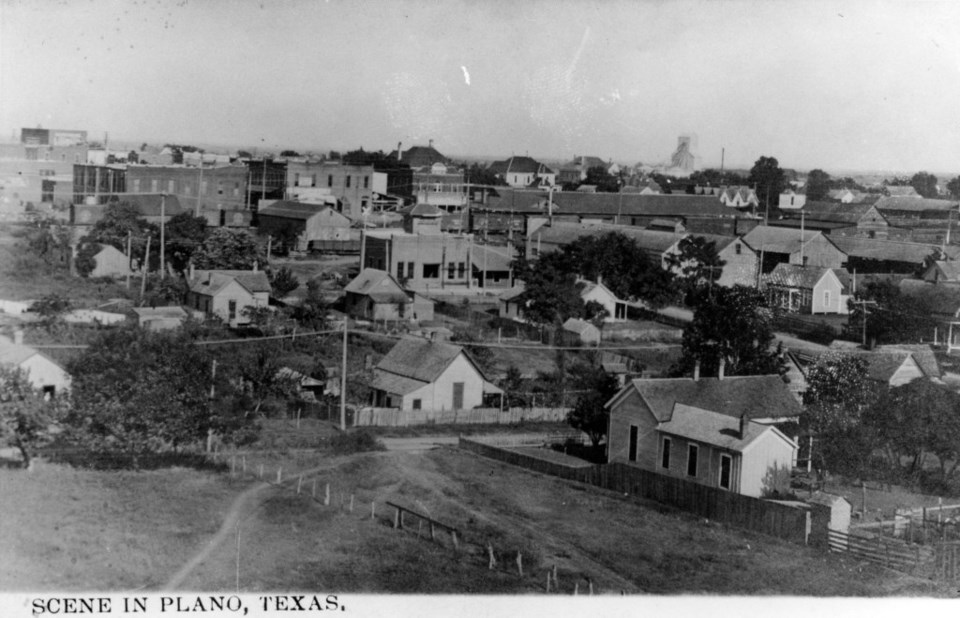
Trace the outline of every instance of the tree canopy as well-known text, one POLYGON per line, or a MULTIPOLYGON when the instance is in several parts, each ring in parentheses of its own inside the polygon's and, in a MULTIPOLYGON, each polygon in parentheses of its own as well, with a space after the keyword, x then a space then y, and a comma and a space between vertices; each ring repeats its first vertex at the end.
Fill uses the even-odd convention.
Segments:
POLYGON ((606 166, 592 166, 587 169, 585 178, 582 184, 596 186, 597 192, 619 192, 621 183, 619 177, 608 173, 606 166))
POLYGON ((183 272, 188 268, 191 257, 203 244, 207 237, 208 231, 205 217, 195 216, 188 212, 182 212, 170 218, 165 225, 166 258, 176 272, 183 272))
POLYGON ((667 256, 667 264, 674 270, 676 283, 683 291, 687 304, 695 304, 700 291, 712 292, 714 282, 720 277, 725 261, 719 257, 715 242, 706 240, 703 236, 687 236, 681 240, 678 246, 679 253, 672 253, 667 256))
POLYGON ((56 416, 58 402, 45 400, 42 394, 29 382, 27 373, 18 367, 9 367, 0 365, 0 444, 17 449, 20 453, 23 466, 29 468, 32 461, 35 448, 50 437, 48 428, 56 416))
POLYGON ((594 447, 598 446, 608 431, 609 413, 604 404, 618 392, 618 382, 615 376, 606 372, 601 366, 588 363, 580 363, 573 366, 570 371, 574 390, 579 393, 573 407, 568 414, 567 421, 573 428, 581 430, 588 435, 594 447))
POLYGON ((857 302, 853 303, 845 329, 848 338, 859 341, 863 337, 864 319, 866 320, 866 341, 884 344, 893 343, 913 342, 931 337, 934 330, 939 324, 933 316, 935 299, 934 295, 940 291, 933 286, 928 290, 922 289, 916 294, 904 294, 895 282, 888 280, 876 280, 867 282, 859 287, 855 296, 856 301, 872 301, 873 304, 864 305, 857 302))
POLYGON ((754 288, 738 285, 730 287, 717 287, 712 295, 700 298, 691 323, 684 329, 681 356, 671 369, 671 373, 677 376, 690 375, 697 361, 701 363, 701 374, 709 376, 717 375, 721 357, 725 362, 725 375, 754 375, 777 374, 781 372, 782 362, 779 350, 774 347, 773 314, 763 294, 754 288))
POLYGON ((761 156, 754 164, 750 171, 747 181, 754 186, 761 207, 768 204, 773 207, 777 206, 779 202, 779 195, 783 190, 786 182, 784 172, 780 167, 778 161, 775 157, 761 156))
POLYGON ((937 176, 924 171, 919 171, 910 180, 910 185, 916 190, 918 194, 925 198, 936 198, 939 194, 937 185, 938 181, 937 176))
POLYGON ((155 243, 159 238, 159 228, 153 224, 147 222, 138 207, 127 202, 109 202, 105 208, 102 216, 93 226, 90 231, 83 239, 83 243, 98 243, 112 246, 125 253, 129 234, 131 245, 132 258, 142 262, 145 256, 147 237, 152 235, 154 244, 151 253, 158 249, 155 243))
POLYGON ((946 186, 949 193, 952 198, 956 199, 960 199, 960 176, 958 176, 949 181, 946 186))
POLYGON ((559 251, 552 251, 541 255, 537 260, 521 259, 516 261, 514 267, 517 278, 524 282, 525 288, 519 299, 523 305, 523 315, 527 319, 540 325, 561 324, 570 317, 579 317, 583 315, 584 305, 580 293, 582 285, 578 283, 576 270, 565 252, 559 251))
POLYGON ((197 268, 206 269, 227 269, 250 270, 256 265, 263 269, 266 265, 264 249, 252 234, 244 230, 234 230, 227 228, 216 228, 209 234, 200 247, 193 255, 193 261, 197 268))
POLYGON ((830 175, 820 169, 814 169, 808 173, 806 185, 806 199, 812 201, 819 201, 823 200, 828 196, 830 189, 830 175))
POLYGON ((619 232, 608 232, 601 235, 583 236, 560 248, 567 257, 565 263, 584 279, 595 281, 601 278, 604 285, 620 299, 635 301, 640 300, 654 307, 661 306, 674 298, 675 294, 671 286, 672 275, 651 258, 633 239, 619 232))

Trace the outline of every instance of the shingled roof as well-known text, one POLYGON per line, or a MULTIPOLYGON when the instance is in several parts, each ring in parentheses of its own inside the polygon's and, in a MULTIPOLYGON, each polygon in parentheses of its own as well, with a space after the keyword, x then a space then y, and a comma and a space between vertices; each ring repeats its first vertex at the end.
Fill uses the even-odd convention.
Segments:
POLYGON ((831 269, 828 268, 805 266, 783 263, 779 263, 765 278, 766 284, 771 285, 792 288, 813 289, 816 285, 831 269))
MULTIPOLYGON (((939 256, 944 253, 943 248, 939 245, 857 237, 838 236, 830 238, 838 248, 849 256, 865 259, 905 262, 920 265, 925 263, 926 258, 933 256, 939 256)), ((960 253, 956 248, 949 247, 945 250, 950 257, 957 257, 960 253)))
POLYGON ((767 252, 792 254, 800 251, 802 245, 805 245, 818 236, 823 236, 821 232, 808 230, 801 231, 792 229, 759 225, 744 236, 744 240, 752 247, 758 250, 762 249, 767 252))
POLYGON ((291 219, 302 220, 307 220, 326 209, 331 208, 329 205, 309 204, 294 201, 284 200, 280 200, 262 209, 258 212, 258 216, 272 216, 291 219))
POLYGON ((941 211, 945 216, 947 212, 960 206, 960 202, 953 200, 930 199, 914 197, 908 197, 886 196, 879 198, 875 204, 879 210, 906 211, 914 212, 933 211, 941 211))
POLYGON ((365 268, 344 288, 344 292, 366 296, 379 303, 399 303, 403 304, 412 302, 400 284, 386 271, 370 268, 365 268))
MULTIPOLYGON (((873 208, 874 204, 862 203, 851 203, 847 204, 830 202, 809 201, 800 209, 808 220, 856 224, 873 208)), ((789 213, 793 218, 800 218, 799 212, 789 213)), ((886 221, 881 212, 877 214, 881 220, 886 221)))
POLYGON ((188 284, 190 291, 206 295, 214 295, 218 293, 234 280, 251 293, 270 292, 271 288, 269 280, 265 272, 261 271, 226 270, 197 270, 194 277, 189 279, 188 284))
POLYGON ((745 413, 749 419, 786 419, 800 416, 802 409, 781 376, 777 375, 739 376, 720 378, 688 378, 634 379, 608 403, 608 407, 632 389, 638 393, 661 423, 669 419, 675 404, 679 403, 738 418, 745 413))
POLYGON ((688 405, 677 403, 674 408, 670 419, 662 423, 658 428, 662 432, 733 451, 741 451, 767 431, 773 431, 779 433, 781 437, 792 443, 792 441, 772 426, 750 421, 746 423, 744 435, 740 434, 740 422, 738 418, 688 405))

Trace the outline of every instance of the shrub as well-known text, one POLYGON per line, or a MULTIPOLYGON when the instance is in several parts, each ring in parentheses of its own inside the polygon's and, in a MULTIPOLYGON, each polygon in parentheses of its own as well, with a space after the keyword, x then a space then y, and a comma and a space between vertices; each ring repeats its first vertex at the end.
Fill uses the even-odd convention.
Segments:
POLYGON ((372 451, 381 451, 386 450, 385 447, 373 434, 366 430, 359 430, 355 431, 350 431, 338 434, 329 441, 334 454, 349 454, 372 451))

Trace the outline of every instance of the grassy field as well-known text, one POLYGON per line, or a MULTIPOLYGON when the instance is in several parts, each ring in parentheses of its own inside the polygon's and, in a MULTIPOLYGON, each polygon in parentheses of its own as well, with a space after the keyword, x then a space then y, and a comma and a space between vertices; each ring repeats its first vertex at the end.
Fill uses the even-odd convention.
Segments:
MULTIPOLYGON (((562 594, 586 589, 588 577, 600 593, 713 594, 846 596, 948 596, 952 590, 855 561, 711 523, 649 503, 640 504, 613 493, 528 472, 453 449, 439 449, 423 454, 384 452, 335 458, 306 452, 294 460, 271 461, 284 466, 286 487, 262 490, 236 514, 239 524, 221 534, 219 543, 182 581, 180 588, 196 590, 234 590, 237 574, 237 529, 239 533, 240 590, 247 591, 320 589, 347 592, 412 593, 542 593, 547 570, 556 566, 562 594), (434 543, 409 517, 405 531, 393 530, 387 500, 395 501, 460 529, 460 550, 455 552, 448 537, 434 543), (311 498, 314 478, 320 495, 329 482, 332 505, 311 498), (318 470, 304 479, 302 496, 295 495, 296 472, 318 470), (488 570, 487 543, 498 558, 496 570, 488 570), (522 552, 524 577, 517 575, 516 552, 522 552), (376 517, 371 520, 371 502, 376 504, 376 517), (352 494, 356 509, 348 510, 352 494)), ((214 536, 240 492, 259 486, 255 482, 229 481, 229 476, 178 469, 137 473, 80 471, 43 464, 35 472, 0 471, 0 490, 7 499, 0 503, 0 581, 4 590, 153 590, 162 586, 214 536)))

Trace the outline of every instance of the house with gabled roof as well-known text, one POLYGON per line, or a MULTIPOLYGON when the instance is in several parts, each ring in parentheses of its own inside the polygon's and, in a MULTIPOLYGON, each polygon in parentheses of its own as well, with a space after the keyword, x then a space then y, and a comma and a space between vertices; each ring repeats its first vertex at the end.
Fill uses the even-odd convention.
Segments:
POLYGON ((796 190, 792 188, 786 188, 779 196, 778 207, 782 210, 789 210, 800 209, 804 207, 806 203, 806 194, 801 190, 796 190))
POLYGON ((122 276, 131 274, 133 270, 130 265, 130 258, 122 252, 111 245, 103 244, 98 244, 99 249, 93 257, 94 263, 94 267, 88 276, 92 278, 122 276))
POLYGON ((488 169, 501 178, 511 187, 527 187, 539 180, 538 185, 556 186, 556 172, 545 165, 528 156, 513 156, 504 161, 497 161, 491 164, 488 169))
POLYGON ((394 150, 389 155, 390 159, 398 160, 401 163, 407 165, 413 170, 429 168, 436 163, 448 164, 450 160, 433 147, 433 140, 429 140, 428 146, 413 146, 406 151, 394 150))
POLYGON ((720 202, 724 205, 733 208, 742 208, 755 206, 759 206, 759 201, 753 188, 745 186, 732 186, 728 187, 721 187, 719 195, 720 202))
POLYGON ((849 287, 850 277, 845 269, 835 269, 779 263, 764 279, 766 293, 770 307, 778 307, 792 313, 815 314, 849 314, 847 303, 851 294, 849 287))
POLYGON ((43 392, 45 397, 51 398, 68 390, 71 384, 71 377, 63 367, 45 354, 30 346, 6 341, 0 341, 0 366, 18 368, 26 374, 27 379, 34 388, 43 392))
POLYGON ((956 247, 924 243, 860 237, 831 236, 831 241, 847 255, 847 268, 863 274, 876 273, 885 274, 890 273, 921 274, 931 261, 959 258, 960 254, 956 247))
POLYGON ((943 374, 941 367, 932 348, 929 344, 887 344, 876 346, 875 351, 882 353, 897 353, 906 352, 910 354, 916 362, 925 377, 936 380, 941 378, 943 374))
POLYGON ((920 378, 927 377, 919 363, 909 351, 888 349, 883 351, 861 351, 852 353, 864 359, 867 363, 867 379, 875 382, 893 387, 899 386, 920 378))
POLYGON ((759 224, 743 237, 750 246, 763 256, 762 273, 770 273, 778 263, 786 263, 804 266, 817 266, 827 268, 842 268, 848 257, 838 246, 819 231, 788 229, 759 224))
POLYGON ((258 211, 258 233, 269 235, 275 238, 293 238, 293 246, 288 248, 298 251, 307 251, 311 242, 357 240, 357 235, 352 229, 351 220, 330 206, 285 200, 280 200, 258 211))
POLYGON ((243 326, 250 323, 250 319, 243 309, 268 307, 271 288, 269 280, 263 271, 221 270, 197 270, 188 280, 187 306, 218 317, 231 327, 243 326))
POLYGON ((403 337, 388 353, 375 368, 372 383, 374 406, 396 408, 403 410, 465 410, 488 405, 499 407, 503 391, 487 379, 480 367, 462 347, 442 341, 433 341, 417 337, 403 337))
POLYGON ((889 233, 890 223, 874 204, 863 203, 841 204, 831 202, 811 201, 795 211, 787 211, 784 219, 770 223, 775 226, 800 228, 801 224, 806 229, 821 231, 832 236, 861 236, 869 238, 886 238, 889 233))
POLYGON ((800 405, 780 375, 703 378, 638 379, 629 381, 606 405, 609 415, 607 446, 608 461, 635 465, 657 472, 748 495, 760 496, 764 489, 764 479, 772 468, 791 468, 797 445, 780 427, 795 422, 802 412, 800 405))
POLYGON ((432 320, 434 316, 434 305, 432 301, 413 292, 408 292, 386 271, 365 267, 345 288, 345 313, 356 318, 375 321, 384 320, 390 321, 405 320, 417 321, 432 320))
POLYGON ((887 194, 892 197, 922 198, 922 197, 913 186, 907 185, 889 185, 884 188, 887 194))
POLYGON ((949 260, 951 261, 939 260, 931 263, 929 267, 925 270, 921 278, 925 281, 932 283, 955 283, 960 282, 960 261, 949 260))

